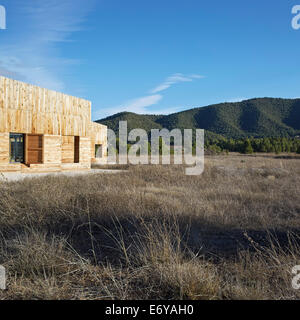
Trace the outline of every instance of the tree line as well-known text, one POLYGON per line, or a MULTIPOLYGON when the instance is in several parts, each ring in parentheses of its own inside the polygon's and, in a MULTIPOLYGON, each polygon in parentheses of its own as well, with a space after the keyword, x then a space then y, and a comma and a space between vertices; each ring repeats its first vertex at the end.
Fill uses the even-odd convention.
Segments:
MULTIPOLYGON (((288 137, 274 138, 244 138, 236 139, 221 137, 217 138, 205 139, 205 151, 209 153, 218 154, 223 153, 236 152, 244 154, 261 153, 273 153, 277 154, 284 153, 296 153, 300 154, 300 138, 286 138, 288 137)), ((159 145, 159 153, 162 154, 162 149, 163 144, 165 144, 162 138, 160 138, 159 145)), ((119 140, 117 137, 116 142, 116 152, 119 153, 119 140)), ((174 146, 173 140, 171 137, 171 147, 170 151, 172 155, 174 151, 173 145, 174 146)), ((151 154, 151 145, 148 141, 148 153, 151 154)), ((193 144, 193 154, 196 150, 195 142, 193 144)), ((131 147, 133 143, 127 145, 127 151, 131 147)))
POLYGON ((245 154, 260 153, 274 153, 278 154, 283 153, 300 153, 300 138, 289 138, 285 137, 279 138, 252 138, 232 139, 222 138, 218 138, 205 141, 205 149, 214 153, 233 152, 237 152, 245 154))

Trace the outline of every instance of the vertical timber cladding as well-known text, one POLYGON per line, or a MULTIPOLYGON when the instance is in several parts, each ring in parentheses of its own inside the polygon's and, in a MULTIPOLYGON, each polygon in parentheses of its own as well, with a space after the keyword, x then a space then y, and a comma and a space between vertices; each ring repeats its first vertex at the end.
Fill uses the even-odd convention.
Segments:
POLYGON ((9 161, 9 137, 10 133, 25 135, 25 164, 33 164, 30 168, 38 168, 50 169, 51 166, 62 169, 66 168, 75 170, 79 168, 90 168, 93 153, 91 151, 95 144, 103 144, 105 149, 106 143, 106 137, 107 127, 91 122, 91 104, 89 101, 57 92, 52 91, 0 76, 0 171, 8 169, 21 168, 20 164, 11 165, 9 161))
POLYGON ((62 136, 62 163, 80 163, 80 137, 76 136, 62 136))
POLYGON ((95 154, 95 147, 96 145, 100 145, 102 150, 102 154, 101 157, 102 159, 107 157, 107 127, 103 125, 96 123, 92 122, 90 125, 90 131, 92 132, 91 137, 91 158, 93 163, 97 162, 100 159, 96 159, 95 154))
POLYGON ((75 137, 73 136, 62 136, 62 153, 61 158, 62 163, 74 163, 75 142, 75 137))
POLYGON ((80 164, 84 165, 86 167, 90 166, 91 162, 91 141, 90 137, 80 137, 79 142, 79 158, 80 164))
POLYGON ((9 161, 9 133, 0 133, 0 164, 7 164, 9 161))
POLYGON ((91 121, 91 103, 86 100, 41 88, 6 78, 0 76, 0 133, 16 133, 31 134, 54 135, 77 136, 89 137, 89 128, 91 121))
POLYGON ((62 147, 62 137, 58 135, 44 135, 44 164, 46 165, 50 164, 54 165, 55 163, 58 167, 61 163, 62 155, 61 145, 62 147))

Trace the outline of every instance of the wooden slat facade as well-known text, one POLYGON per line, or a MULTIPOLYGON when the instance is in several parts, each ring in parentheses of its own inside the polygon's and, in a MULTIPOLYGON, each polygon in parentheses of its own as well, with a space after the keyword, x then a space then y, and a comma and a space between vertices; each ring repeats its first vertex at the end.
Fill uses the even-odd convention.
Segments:
POLYGON ((25 159, 24 163, 35 169, 39 166, 47 172, 47 166, 51 172, 51 166, 62 169, 67 167, 69 171, 73 164, 74 170, 90 168, 91 162, 94 161, 94 152, 95 144, 99 144, 103 145, 103 155, 104 159, 106 155, 107 137, 107 128, 91 121, 91 102, 83 99, 71 96, 24 83, 19 81, 9 79, 4 77, 0 77, 0 171, 10 171, 14 168, 19 171, 19 165, 10 163, 9 138, 11 133, 18 134, 16 133, 25 134, 25 159))
POLYGON ((74 159, 75 141, 75 137, 73 136, 62 136, 62 163, 74 163, 74 159))
POLYGON ((91 136, 91 151, 92 163, 100 163, 104 162, 107 157, 107 127, 91 121, 90 126, 90 132, 94 132, 91 136), (102 149, 102 156, 100 159, 96 159, 95 154, 95 147, 96 145, 100 145, 102 146, 101 151, 102 149))

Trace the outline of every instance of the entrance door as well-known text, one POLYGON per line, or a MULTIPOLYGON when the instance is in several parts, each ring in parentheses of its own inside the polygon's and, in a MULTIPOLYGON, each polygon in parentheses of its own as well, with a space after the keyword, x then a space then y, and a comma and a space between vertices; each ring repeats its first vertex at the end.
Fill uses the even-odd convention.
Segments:
POLYGON ((15 134, 11 133, 10 136, 10 162, 13 163, 23 163, 24 161, 24 135, 22 134, 15 134))
POLYGON ((26 146, 26 164, 30 165, 31 164, 42 164, 43 162, 43 136, 41 135, 36 135, 30 134, 25 137, 27 137, 26 146))

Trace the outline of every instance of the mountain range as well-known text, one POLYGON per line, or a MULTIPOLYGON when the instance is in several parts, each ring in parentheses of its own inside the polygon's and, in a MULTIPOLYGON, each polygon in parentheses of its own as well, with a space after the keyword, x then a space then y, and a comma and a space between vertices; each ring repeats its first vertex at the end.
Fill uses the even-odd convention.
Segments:
POLYGON ((206 134, 206 138, 216 138, 221 136, 235 139, 249 137, 293 137, 300 134, 300 99, 262 98, 253 99, 232 103, 222 103, 204 107, 200 107, 180 112, 167 115, 142 115, 129 112, 124 112, 96 121, 97 122, 106 125, 117 133, 119 121, 127 121, 129 131, 136 128, 140 128, 144 129, 149 133, 151 129, 158 129, 165 128, 171 130, 175 128, 182 129, 205 129, 206 134))

